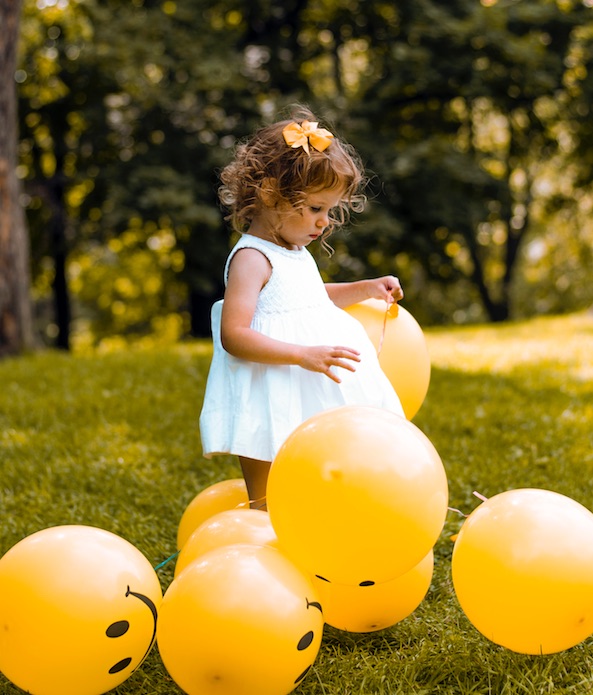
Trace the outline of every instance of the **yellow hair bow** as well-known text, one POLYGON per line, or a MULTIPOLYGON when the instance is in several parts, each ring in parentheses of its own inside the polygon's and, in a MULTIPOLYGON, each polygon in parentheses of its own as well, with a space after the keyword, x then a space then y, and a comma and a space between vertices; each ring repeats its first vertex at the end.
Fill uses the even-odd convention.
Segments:
POLYGON ((283 129, 283 134, 286 144, 293 148, 302 147, 309 154, 309 145, 321 153, 330 145, 333 134, 327 130, 319 127, 317 122, 312 122, 304 120, 300 126, 297 122, 292 122, 283 129))

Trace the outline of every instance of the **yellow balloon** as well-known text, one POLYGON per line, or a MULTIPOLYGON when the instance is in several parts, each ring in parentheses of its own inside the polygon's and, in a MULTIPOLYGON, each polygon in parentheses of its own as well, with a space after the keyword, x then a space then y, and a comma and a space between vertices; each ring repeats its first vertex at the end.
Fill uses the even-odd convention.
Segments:
POLYGON ((447 511, 448 493, 447 480, 440 457, 426 436, 411 422, 387 410, 366 406, 346 406, 319 413, 298 426, 281 447, 271 467, 267 491, 268 510, 281 549, 299 566, 308 572, 335 583, 354 584, 371 581, 378 583, 392 579, 410 570, 424 558, 434 545, 443 527, 447 511))
POLYGON ((317 656, 322 639, 323 619, 319 600, 310 580, 274 547, 238 544, 219 547, 206 553, 188 567, 171 583, 162 602, 157 631, 157 641, 163 662, 173 680, 189 695, 283 695, 291 692, 301 683, 317 656))
POLYGON ((406 417, 411 420, 421 407, 428 391, 431 369, 430 359, 424 335, 420 326, 411 314, 403 307, 396 303, 387 308, 385 301, 370 299, 346 308, 347 312, 361 322, 375 347, 379 351, 379 362, 401 401, 406 417))
POLYGON ((455 543, 452 560, 452 579, 459 603, 471 623, 485 636, 493 642, 516 652, 528 654, 547 654, 569 649, 593 633, 593 514, 577 502, 563 495, 543 489, 518 489, 501 493, 482 503, 465 521, 455 543))
POLYGON ((119 536, 98 528, 72 525, 48 528, 25 538, 10 549, 0 560, 0 671, 22 690, 39 695, 100 695, 123 683, 142 662, 152 647, 156 634, 157 613, 162 597, 159 580, 151 565, 139 550, 119 536))
POLYGON ((248 507, 249 500, 244 479, 240 478, 221 481, 206 488, 196 495, 184 511, 179 524, 177 538, 177 546, 180 550, 193 532, 202 523, 216 513, 240 507, 248 507))
POLYGON ((396 624, 412 614, 422 602, 430 586, 433 574, 434 559, 432 549, 427 556, 415 567, 393 580, 369 586, 356 586, 336 584, 314 578, 313 583, 319 594, 325 622, 334 627, 345 631, 365 633, 381 630, 396 624))
POLYGON ((227 510, 214 515, 201 524, 192 534, 182 548, 177 559, 175 570, 175 576, 207 551, 224 545, 241 544, 268 545, 276 542, 276 536, 267 512, 259 510, 245 508, 243 509, 227 510))

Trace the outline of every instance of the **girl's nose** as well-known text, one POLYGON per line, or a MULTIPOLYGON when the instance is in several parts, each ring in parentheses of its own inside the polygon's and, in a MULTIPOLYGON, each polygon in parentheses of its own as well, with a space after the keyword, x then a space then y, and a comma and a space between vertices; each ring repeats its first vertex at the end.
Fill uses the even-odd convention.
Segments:
POLYGON ((323 228, 327 227, 329 223, 329 219, 327 214, 322 214, 318 217, 317 221, 317 225, 319 228, 323 228))

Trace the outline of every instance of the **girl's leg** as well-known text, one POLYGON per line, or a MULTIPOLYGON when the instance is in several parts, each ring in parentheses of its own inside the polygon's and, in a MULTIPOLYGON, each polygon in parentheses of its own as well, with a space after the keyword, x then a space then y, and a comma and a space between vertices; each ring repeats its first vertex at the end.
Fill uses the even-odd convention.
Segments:
POLYGON ((250 502, 250 507, 254 509, 267 510, 266 497, 266 489, 269 470, 272 462, 263 461, 239 456, 239 459, 245 481, 250 502))

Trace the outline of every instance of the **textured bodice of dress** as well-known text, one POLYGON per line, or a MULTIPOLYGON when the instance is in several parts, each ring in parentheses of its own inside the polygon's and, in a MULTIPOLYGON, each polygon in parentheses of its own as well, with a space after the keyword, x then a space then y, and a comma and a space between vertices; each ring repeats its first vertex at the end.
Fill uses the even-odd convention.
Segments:
POLYGON ((260 238, 245 234, 234 247, 225 265, 225 285, 228 278, 228 273, 231 262, 237 252, 243 248, 254 248, 266 256, 272 268, 271 276, 259 295, 254 319, 255 323, 261 318, 284 317, 291 312, 300 311, 308 311, 330 306, 332 302, 329 298, 315 261, 307 249, 290 250, 260 238))

